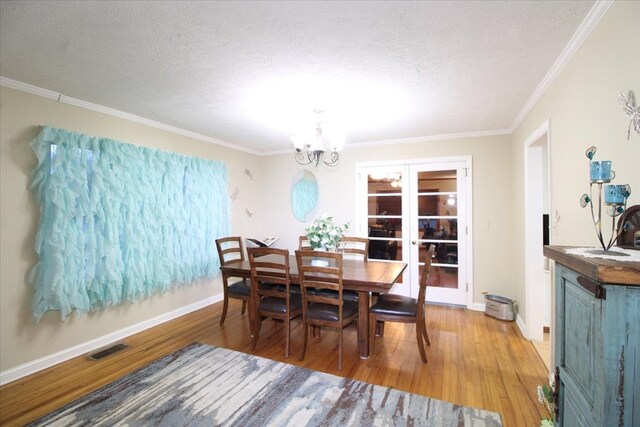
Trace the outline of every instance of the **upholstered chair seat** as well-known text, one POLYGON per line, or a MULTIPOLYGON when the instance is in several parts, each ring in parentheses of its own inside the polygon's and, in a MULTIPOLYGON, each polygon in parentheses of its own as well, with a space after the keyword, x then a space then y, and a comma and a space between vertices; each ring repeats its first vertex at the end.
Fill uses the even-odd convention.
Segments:
POLYGON ((228 289, 229 295, 238 296, 243 296, 248 298, 250 296, 251 292, 250 280, 246 279, 242 279, 232 283, 228 285, 228 289))
MULTIPOLYGON (((260 302, 258 308, 258 312, 264 312, 285 314, 287 313, 286 300, 282 298, 268 297, 264 297, 260 302)), ((302 306, 302 300, 300 294, 296 295, 292 294, 290 298, 290 311, 296 311, 301 310, 302 306)))
MULTIPOLYGON (((351 301, 357 303, 358 301, 358 292, 354 291, 343 290, 343 299, 346 301, 351 301)), ((334 290, 323 289, 316 292, 317 295, 331 297, 336 297, 337 299, 337 294, 334 290)))
MULTIPOLYGON (((310 303, 307 312, 307 317, 310 319, 334 322, 338 322, 339 318, 338 307, 334 305, 319 303, 310 303)), ((343 316, 346 317, 357 315, 358 309, 357 303, 350 301, 344 301, 343 308, 343 316)))
POLYGON ((417 299, 399 295, 389 294, 384 294, 379 296, 377 302, 370 308, 370 312, 373 313, 394 316, 400 316, 415 317, 417 310, 417 299))

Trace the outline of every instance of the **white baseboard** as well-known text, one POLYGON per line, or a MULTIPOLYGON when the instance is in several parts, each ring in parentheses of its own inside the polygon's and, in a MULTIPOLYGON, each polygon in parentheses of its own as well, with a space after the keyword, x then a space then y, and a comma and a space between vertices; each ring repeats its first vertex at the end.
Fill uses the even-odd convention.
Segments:
POLYGON ((172 311, 92 340, 35 360, 5 371, 0 372, 0 386, 1 386, 63 362, 103 347, 137 333, 174 319, 223 300, 223 294, 221 293, 210 297, 172 311))
POLYGON ((519 313, 518 313, 516 317, 516 322, 523 336, 528 340, 530 339, 528 334, 527 331, 526 325, 519 313))
POLYGON ((467 307, 469 310, 480 311, 485 311, 485 304, 481 303, 474 303, 467 307))

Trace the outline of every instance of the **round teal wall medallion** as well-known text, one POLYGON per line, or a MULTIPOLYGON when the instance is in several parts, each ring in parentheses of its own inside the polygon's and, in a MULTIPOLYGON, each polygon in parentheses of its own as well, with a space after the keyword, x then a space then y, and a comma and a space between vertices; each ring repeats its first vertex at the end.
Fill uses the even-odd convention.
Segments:
POLYGON ((291 201, 292 211, 294 215, 299 221, 304 222, 309 221, 317 206, 319 195, 319 190, 317 180, 315 176, 311 171, 306 170, 302 170, 294 175, 291 188, 291 201))

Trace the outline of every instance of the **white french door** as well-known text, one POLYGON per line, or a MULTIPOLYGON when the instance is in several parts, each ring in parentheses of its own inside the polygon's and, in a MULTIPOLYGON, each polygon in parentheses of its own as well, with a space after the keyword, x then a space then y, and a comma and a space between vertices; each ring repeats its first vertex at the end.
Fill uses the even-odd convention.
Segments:
POLYGON ((460 305, 467 305, 467 214, 466 180, 468 171, 465 162, 444 162, 436 163, 409 165, 410 186, 410 208, 409 217, 410 223, 411 245, 409 268, 411 273, 411 296, 417 295, 420 276, 428 248, 431 244, 435 245, 435 253, 427 283, 428 287, 427 296, 428 301, 460 305))
POLYGON ((469 224, 471 216, 471 183, 470 179, 471 157, 451 159, 424 159, 401 163, 367 164, 357 164, 358 187, 357 220, 358 234, 368 236, 370 240, 369 258, 394 262, 402 261, 408 264, 401 282, 394 286, 391 292, 417 297, 421 270, 429 245, 434 243, 436 250, 428 282, 427 301, 460 305, 471 305, 471 260, 469 224))

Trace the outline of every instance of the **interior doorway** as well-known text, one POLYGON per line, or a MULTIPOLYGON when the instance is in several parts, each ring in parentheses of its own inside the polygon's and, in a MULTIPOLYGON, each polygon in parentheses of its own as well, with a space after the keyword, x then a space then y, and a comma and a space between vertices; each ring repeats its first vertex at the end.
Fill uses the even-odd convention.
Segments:
MULTIPOLYGON (((552 239, 550 214, 551 210, 549 152, 549 123, 547 120, 527 138, 524 143, 525 187, 525 286, 526 306, 525 321, 527 338, 539 342, 545 342, 545 332, 550 330, 552 321, 551 316, 552 309, 551 276, 549 261, 543 254, 543 245, 550 244, 552 239)), ((543 360, 551 357, 549 352, 542 355, 543 360)))

